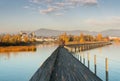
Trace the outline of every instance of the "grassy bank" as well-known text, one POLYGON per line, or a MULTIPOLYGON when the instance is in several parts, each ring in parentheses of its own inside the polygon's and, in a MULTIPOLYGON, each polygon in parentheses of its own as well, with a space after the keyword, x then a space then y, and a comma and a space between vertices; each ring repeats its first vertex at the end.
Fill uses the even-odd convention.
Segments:
POLYGON ((34 51, 32 52, 36 51, 36 46, 8 46, 6 47, 0 47, 0 51, 1 53, 4 52, 19 52, 30 51, 34 51))

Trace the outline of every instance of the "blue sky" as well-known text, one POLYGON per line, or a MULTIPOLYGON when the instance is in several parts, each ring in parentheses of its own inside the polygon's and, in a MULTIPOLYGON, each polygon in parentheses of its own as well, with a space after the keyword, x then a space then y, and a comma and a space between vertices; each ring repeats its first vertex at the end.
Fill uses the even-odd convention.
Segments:
POLYGON ((56 29, 59 30, 82 30, 97 31, 101 31, 109 29, 120 29, 120 4, 119 6, 120 0, 0 0, 0 32, 12 32, 17 31, 26 30, 30 31, 35 30, 42 28, 56 29))

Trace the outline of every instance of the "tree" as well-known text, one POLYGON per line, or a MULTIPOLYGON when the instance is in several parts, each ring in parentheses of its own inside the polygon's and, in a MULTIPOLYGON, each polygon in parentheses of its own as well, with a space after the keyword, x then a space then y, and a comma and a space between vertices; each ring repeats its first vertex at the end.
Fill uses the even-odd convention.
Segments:
POLYGON ((102 41, 102 34, 98 34, 97 37, 97 41, 102 41))
POLYGON ((29 42, 29 40, 28 36, 24 36, 24 41, 25 43, 29 42))
POLYGON ((85 35, 84 37, 85 41, 94 41, 94 37, 91 35, 85 35))
POLYGON ((9 38, 10 40, 11 36, 10 34, 7 34, 3 36, 1 40, 2 43, 9 43, 9 38))
POLYGON ((74 41, 74 38, 71 34, 69 37, 69 41, 71 42, 74 41))
POLYGON ((85 41, 82 37, 80 40, 80 43, 84 43, 85 41))
POLYGON ((61 40, 64 41, 65 41, 65 43, 69 41, 69 38, 65 32, 64 34, 60 35, 59 38, 60 42, 61 40))
POLYGON ((80 41, 80 37, 78 36, 74 36, 74 38, 73 38, 75 42, 79 42, 80 41))
POLYGON ((85 42, 84 35, 82 32, 80 35, 80 40, 79 38, 80 42, 81 43, 85 42))

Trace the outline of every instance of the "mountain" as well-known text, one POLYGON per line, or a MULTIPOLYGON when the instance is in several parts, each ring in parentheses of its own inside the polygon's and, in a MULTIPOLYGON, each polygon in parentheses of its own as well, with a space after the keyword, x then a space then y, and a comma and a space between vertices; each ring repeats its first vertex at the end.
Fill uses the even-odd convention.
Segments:
MULTIPOLYGON (((72 35, 80 35, 80 33, 87 34, 95 36, 99 33, 100 33, 104 36, 109 36, 120 37, 120 29, 112 29, 99 32, 91 31, 75 30, 68 31, 64 30, 55 30, 42 28, 40 29, 39 29, 35 31, 21 31, 24 32, 28 33, 35 32, 36 35, 39 36, 46 36, 44 37, 53 36, 57 36, 62 34, 66 32, 67 34, 72 35)), ((20 32, 11 32, 13 33, 8 32, 11 34, 16 34, 20 32)), ((4 33, 0 32, 0 34, 4 34, 5 32, 4 33)))
POLYGON ((120 29, 111 29, 109 30, 108 30, 100 32, 103 36, 109 36, 120 37, 120 29))
POLYGON ((98 35, 96 34, 100 33, 104 36, 115 36, 120 37, 120 30, 116 29, 112 29, 99 32, 97 32, 91 31, 93 32, 89 31, 77 30, 68 31, 64 30, 57 30, 47 29, 41 28, 43 29, 39 29, 35 31, 34 31, 37 36, 57 36, 66 32, 67 34, 72 35, 80 35, 80 33, 88 34, 96 36, 94 35, 98 35))
POLYGON ((42 29, 44 28, 34 31, 37 36, 57 36, 63 33, 64 31, 55 30, 49 29, 42 29))
POLYGON ((77 30, 67 31, 63 30, 65 31, 59 30, 45 29, 44 28, 34 31, 37 36, 57 36, 66 32, 67 34, 72 35, 80 35, 80 33, 91 34, 92 35, 96 35, 97 33, 98 32, 93 32, 85 31, 77 30))

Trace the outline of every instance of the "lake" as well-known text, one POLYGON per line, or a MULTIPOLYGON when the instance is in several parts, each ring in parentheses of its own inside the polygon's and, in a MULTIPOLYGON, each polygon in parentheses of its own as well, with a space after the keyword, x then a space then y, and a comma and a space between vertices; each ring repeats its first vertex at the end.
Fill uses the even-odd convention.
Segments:
MULTIPOLYGON (((119 78, 120 72, 120 43, 113 43, 115 44, 103 47, 90 50, 79 53, 75 53, 75 55, 73 54, 78 60, 78 56, 79 58, 81 54, 83 56, 84 53, 85 57, 85 60, 86 58, 85 65, 88 66, 87 55, 89 52, 90 56, 90 69, 94 74, 94 55, 96 55, 97 63, 97 75, 104 81, 105 81, 105 72, 106 74, 105 69, 105 58, 108 58, 108 62, 109 66, 108 65, 109 69, 109 73, 108 71, 109 75, 109 81, 120 81, 120 76, 119 78)), ((82 64, 83 62, 83 58, 82 59, 82 64)), ((79 59, 80 61, 80 58, 79 59)))
POLYGON ((12 52, 4 53, 0 53, 0 81, 29 81, 29 80, 41 65, 52 53, 57 47, 58 46, 50 45, 39 45, 38 47, 37 45, 37 49, 36 51, 16 52, 12 52))
MULTIPOLYGON (((23 52, 25 51, 19 52, 14 52, 0 53, 0 81, 29 81, 29 80, 32 76, 42 64, 52 53, 57 47, 58 46, 50 45, 38 45, 36 51, 29 51, 23 52)), ((88 52, 90 55, 90 68, 94 73, 94 59, 94 55, 98 56, 97 57, 97 74, 101 79, 105 81, 105 58, 108 57, 109 65, 109 81, 120 81, 120 76, 119 78, 120 73, 119 69, 120 69, 120 51, 120 44, 118 43, 119 44, 115 44, 99 48, 93 49, 88 51, 80 52, 83 54, 85 54, 86 59, 87 57, 88 52)), ((76 56, 79 55, 81 54, 79 53, 76 53, 76 56)), ((86 60, 86 64, 87 66, 87 62, 86 60)))

